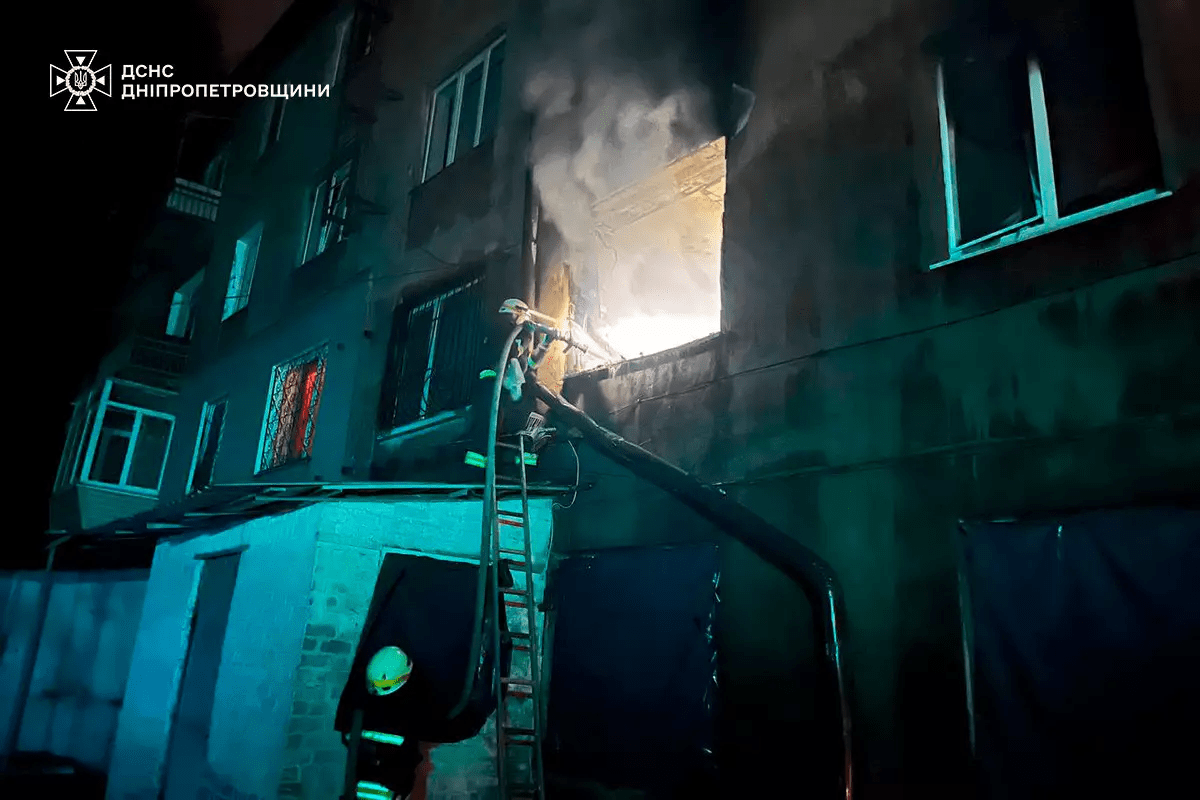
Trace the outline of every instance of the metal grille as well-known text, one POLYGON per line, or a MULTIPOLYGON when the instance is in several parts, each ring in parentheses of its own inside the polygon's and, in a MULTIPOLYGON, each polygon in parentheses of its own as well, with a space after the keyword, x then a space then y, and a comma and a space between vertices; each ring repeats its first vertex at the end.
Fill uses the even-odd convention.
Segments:
POLYGON ((322 347, 305 355, 275 367, 265 425, 259 472, 275 468, 294 461, 310 457, 317 416, 325 375, 328 347, 322 347))
POLYGON ((389 429, 430 417, 442 412, 462 408, 468 404, 480 369, 479 360, 483 334, 484 281, 482 277, 476 277, 415 305, 399 307, 394 318, 388 372, 380 410, 380 428, 389 429))

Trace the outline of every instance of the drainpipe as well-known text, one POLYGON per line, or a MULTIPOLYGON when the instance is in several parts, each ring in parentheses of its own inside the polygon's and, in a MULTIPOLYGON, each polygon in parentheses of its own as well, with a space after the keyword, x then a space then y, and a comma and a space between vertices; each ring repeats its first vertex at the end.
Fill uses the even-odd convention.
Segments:
POLYGON ((535 197, 531 170, 527 169, 525 179, 525 196, 524 237, 522 257, 522 280, 524 300, 532 308, 537 308, 537 241, 540 211, 540 207, 535 197))
POLYGON ((6 767, 9 759, 16 750, 20 728, 27 705, 34 670, 47 615, 53 581, 52 573, 54 559, 57 548, 71 536, 63 536, 53 541, 49 546, 49 552, 40 590, 33 634, 22 665, 16 692, 16 705, 6 730, 3 748, 0 752, 0 770, 6 767))
POLYGON ((558 394, 538 382, 535 376, 528 373, 525 386, 552 411, 581 433, 583 439, 605 456, 672 495, 784 573, 801 587, 810 603, 823 658, 824 696, 836 700, 836 708, 829 707, 830 725, 836 723, 841 752, 841 784, 838 790, 849 800, 853 797, 853 751, 849 691, 842 650, 845 644, 843 595, 841 585, 832 567, 814 552, 719 490, 704 484, 688 473, 601 426, 558 394))

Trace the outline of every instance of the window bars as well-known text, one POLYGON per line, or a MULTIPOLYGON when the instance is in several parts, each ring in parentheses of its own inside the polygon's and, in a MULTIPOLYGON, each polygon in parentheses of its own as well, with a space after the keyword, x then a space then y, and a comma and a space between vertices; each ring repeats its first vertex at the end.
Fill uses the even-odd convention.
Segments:
POLYGON ((328 347, 322 347, 275 367, 264 425, 262 450, 258 472, 262 472, 311 456, 316 419, 325 377, 328 347))
POLYGON ((426 299, 398 307, 394 318, 385 386, 380 408, 379 428, 389 430, 468 405, 477 379, 483 333, 484 278, 476 276, 426 299))

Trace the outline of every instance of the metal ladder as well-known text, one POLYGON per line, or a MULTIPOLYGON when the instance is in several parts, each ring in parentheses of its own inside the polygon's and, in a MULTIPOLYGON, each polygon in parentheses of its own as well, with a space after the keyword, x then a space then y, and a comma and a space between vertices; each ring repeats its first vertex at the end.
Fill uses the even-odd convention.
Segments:
POLYGON ((494 673, 494 690, 496 698, 497 772, 501 800, 545 800, 543 757, 541 670, 537 629, 537 606, 534 593, 532 540, 529 513, 526 461, 527 445, 534 443, 538 427, 531 416, 531 424, 516 436, 516 443, 497 441, 497 447, 516 452, 520 471, 521 509, 519 513, 500 509, 496 493, 492 492, 493 548, 495 568, 490 571, 490 588, 494 612, 491 617, 494 651, 498 666, 494 673), (506 527, 521 527, 523 534, 523 549, 503 548, 501 531, 506 527), (501 608, 518 610, 517 624, 501 630, 501 608), (511 644, 511 662, 508 675, 503 674, 500 656, 502 644, 511 644), (501 586, 502 565, 514 576, 511 586, 501 586), (528 665, 522 670, 520 661, 528 665))

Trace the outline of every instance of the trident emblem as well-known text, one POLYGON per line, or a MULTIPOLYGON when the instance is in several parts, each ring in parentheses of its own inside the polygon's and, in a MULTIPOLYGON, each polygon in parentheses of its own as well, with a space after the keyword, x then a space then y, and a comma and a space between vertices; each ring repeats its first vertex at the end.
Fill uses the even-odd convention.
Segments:
POLYGON ((96 107, 91 95, 93 91, 106 96, 111 96, 112 78, 112 69, 111 64, 94 70, 91 66, 97 52, 96 50, 64 50, 70 68, 65 70, 54 65, 50 65, 50 96, 53 97, 65 91, 69 93, 64 111, 95 111, 96 107))

